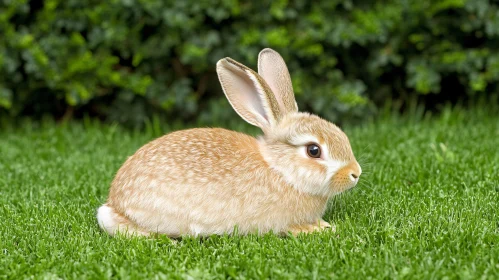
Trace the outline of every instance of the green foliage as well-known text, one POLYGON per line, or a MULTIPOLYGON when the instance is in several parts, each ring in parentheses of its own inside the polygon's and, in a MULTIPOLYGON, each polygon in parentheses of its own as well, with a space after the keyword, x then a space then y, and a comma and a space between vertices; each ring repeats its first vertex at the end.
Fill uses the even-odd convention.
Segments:
POLYGON ((354 1, 342 0, 317 2, 305 1, 288 1, 240 2, 236 0, 202 1, 119 0, 105 1, 47 0, 42 3, 24 0, 0 0, 0 108, 12 116, 51 114, 55 117, 88 114, 126 123, 143 124, 152 115, 156 114, 167 120, 192 121, 208 124, 234 119, 235 113, 231 111, 221 91, 214 69, 218 59, 229 56, 255 68, 257 54, 263 47, 271 47, 280 52, 288 63, 300 107, 317 113, 329 119, 362 117, 372 113, 376 104, 384 104, 389 98, 403 102, 416 95, 439 95, 444 99, 497 93, 499 81, 499 5, 484 0, 406 1, 354 1))

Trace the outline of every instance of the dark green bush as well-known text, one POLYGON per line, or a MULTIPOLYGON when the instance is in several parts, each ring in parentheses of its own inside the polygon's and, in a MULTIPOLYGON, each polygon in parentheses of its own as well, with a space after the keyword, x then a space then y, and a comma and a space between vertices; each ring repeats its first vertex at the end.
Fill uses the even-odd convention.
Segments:
POLYGON ((24 0, 0 0, 0 106, 3 113, 12 116, 38 116, 49 114, 57 118, 88 115, 135 125, 141 124, 152 115, 160 115, 163 120, 212 124, 233 119, 234 114, 223 96, 214 70, 217 60, 228 55, 252 67, 256 67, 257 54, 263 47, 272 47, 281 53, 289 65, 298 101, 302 109, 312 111, 332 120, 364 117, 374 113, 376 106, 391 100, 402 103, 416 96, 433 96, 424 100, 430 103, 498 93, 499 65, 499 6, 497 2, 479 0, 405 1, 263 1, 243 1, 231 0, 209 1, 111 0, 107 1, 63 0, 30 1, 24 0))

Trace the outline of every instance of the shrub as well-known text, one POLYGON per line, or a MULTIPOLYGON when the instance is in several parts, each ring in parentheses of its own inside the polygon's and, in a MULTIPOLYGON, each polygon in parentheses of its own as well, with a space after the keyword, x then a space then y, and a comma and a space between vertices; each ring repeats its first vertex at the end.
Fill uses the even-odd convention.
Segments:
POLYGON ((207 124, 226 122, 235 116, 224 97, 214 71, 217 60, 228 55, 255 69, 257 54, 263 47, 271 47, 280 52, 288 63, 293 80, 296 95, 301 108, 315 112, 331 120, 363 118, 375 112, 376 107, 390 100, 403 103, 415 96, 431 95, 442 101, 498 93, 499 65, 499 4, 483 0, 405 1, 290 1, 284 0, 259 2, 230 0, 206 1, 114 0, 107 1, 59 0, 34 1, 20 0, 0 0, 0 107, 3 112, 13 117, 25 115, 34 116, 49 114, 58 118, 87 115, 139 126, 152 115, 159 115, 163 120, 207 124))

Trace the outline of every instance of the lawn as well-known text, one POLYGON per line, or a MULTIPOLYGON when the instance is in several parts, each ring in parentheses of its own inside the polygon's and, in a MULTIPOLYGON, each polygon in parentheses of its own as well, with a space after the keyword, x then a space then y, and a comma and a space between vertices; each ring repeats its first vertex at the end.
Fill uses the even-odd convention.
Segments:
POLYGON ((110 237, 99 230, 95 217, 96 208, 105 201, 109 185, 114 174, 126 158, 142 145, 159 134, 158 126, 150 126, 145 132, 129 131, 116 126, 103 125, 88 120, 78 123, 55 124, 49 121, 36 125, 26 121, 18 128, 4 123, 0 136, 0 278, 16 279, 21 278, 53 279, 58 278, 155 278, 159 279, 186 278, 202 279, 223 278, 336 278, 363 279, 369 278, 458 279, 499 279, 499 110, 472 109, 467 111, 446 109, 440 116, 427 117, 415 112, 403 117, 386 117, 358 126, 344 127, 364 171, 360 185, 348 192, 332 199, 325 220, 336 224, 336 233, 327 232, 293 238, 270 235, 239 237, 225 236, 202 239, 186 238, 173 242, 166 238, 153 239, 135 238, 130 240, 110 237))

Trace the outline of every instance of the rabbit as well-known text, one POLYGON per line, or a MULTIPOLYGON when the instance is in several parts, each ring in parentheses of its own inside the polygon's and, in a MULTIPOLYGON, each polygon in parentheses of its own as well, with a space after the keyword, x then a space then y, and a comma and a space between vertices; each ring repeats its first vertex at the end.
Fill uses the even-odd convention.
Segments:
POLYGON ((356 186, 362 171, 355 158, 348 138, 337 126, 315 115, 298 111, 289 72, 283 58, 274 50, 267 48, 258 53, 258 73, 228 57, 217 61, 216 69, 223 91, 234 110, 248 123, 262 129, 263 135, 257 138, 242 133, 219 128, 196 128, 171 132, 144 145, 123 164, 112 181, 107 202, 97 210, 98 225, 111 236, 116 234, 149 236, 159 234, 174 238, 185 236, 204 236, 228 234, 262 234, 270 232, 278 234, 298 234, 335 229, 322 219, 329 197, 356 186))

